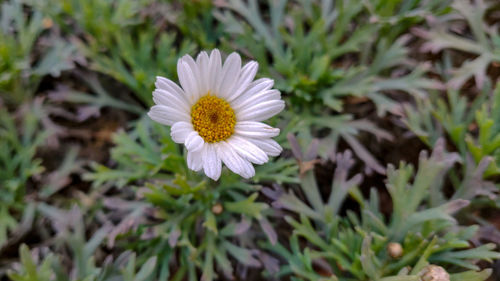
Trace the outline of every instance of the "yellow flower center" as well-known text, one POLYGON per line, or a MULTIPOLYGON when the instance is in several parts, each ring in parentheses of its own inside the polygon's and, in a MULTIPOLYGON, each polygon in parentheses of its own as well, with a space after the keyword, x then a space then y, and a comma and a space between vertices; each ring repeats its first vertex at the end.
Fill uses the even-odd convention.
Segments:
POLYGON ((194 128, 205 141, 206 142, 213 143, 225 140, 231 136, 234 132, 234 128, 236 123, 236 119, 235 114, 229 103, 222 99, 211 95, 209 93, 198 100, 193 106, 191 110, 191 121, 194 128))

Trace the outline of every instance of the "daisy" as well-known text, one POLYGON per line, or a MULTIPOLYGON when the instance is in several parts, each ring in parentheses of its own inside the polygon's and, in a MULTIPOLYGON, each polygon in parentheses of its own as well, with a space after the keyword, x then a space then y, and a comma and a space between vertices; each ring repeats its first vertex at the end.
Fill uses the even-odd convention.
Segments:
POLYGON ((209 56, 206 52, 201 52, 195 60, 187 54, 178 61, 177 70, 181 87, 166 78, 158 76, 155 84, 156 88, 153 93, 154 106, 150 109, 148 116, 155 121, 171 127, 171 137, 175 142, 184 144, 187 149, 187 166, 194 171, 202 170, 209 177, 216 181, 220 176, 223 163, 233 172, 247 179, 255 175, 253 164, 263 164, 269 160, 268 156, 277 156, 283 151, 278 143, 270 138, 279 135, 279 130, 261 122, 275 115, 284 109, 285 105, 278 90, 272 89, 274 81, 267 78, 254 80, 259 64, 253 60, 242 67, 240 56, 236 53, 230 54, 222 66, 220 52, 214 49, 209 56))

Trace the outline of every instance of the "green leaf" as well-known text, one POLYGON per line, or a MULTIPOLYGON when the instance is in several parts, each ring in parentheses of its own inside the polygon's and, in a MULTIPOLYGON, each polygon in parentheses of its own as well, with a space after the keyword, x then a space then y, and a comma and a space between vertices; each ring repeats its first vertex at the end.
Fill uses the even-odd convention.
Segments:
POLYGON ((230 212, 244 214, 254 218, 258 220, 262 217, 262 212, 270 207, 265 203, 256 203, 254 202, 258 196, 258 193, 253 193, 246 199, 240 201, 234 202, 224 202, 224 208, 230 212))
POLYGON ((205 220, 203 224, 204 228, 205 227, 216 235, 218 234, 217 226, 217 222, 215 216, 212 212, 208 211, 206 211, 205 214, 205 220))
POLYGON ((492 271, 491 269, 485 269, 479 272, 475 271, 468 271, 460 273, 452 274, 450 274, 450 281, 482 281, 487 280, 490 275, 491 275, 492 271))

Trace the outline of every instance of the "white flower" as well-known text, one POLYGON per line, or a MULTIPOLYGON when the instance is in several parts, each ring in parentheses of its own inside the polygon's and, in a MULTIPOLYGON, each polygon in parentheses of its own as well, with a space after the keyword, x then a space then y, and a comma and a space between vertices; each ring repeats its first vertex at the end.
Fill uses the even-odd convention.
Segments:
POLYGON ((255 175, 253 164, 263 164, 269 160, 268 156, 277 156, 283 151, 278 143, 270 138, 279 135, 279 130, 261 122, 275 115, 284 109, 285 104, 281 99, 280 92, 272 88, 274 80, 264 78, 253 81, 259 65, 253 60, 242 67, 240 55, 234 53, 230 54, 222 66, 219 50, 213 50, 209 57, 206 52, 201 52, 195 60, 187 54, 178 61, 177 70, 181 88, 170 80, 163 77, 157 77, 153 99, 156 105, 151 108, 148 114, 154 121, 171 126, 171 136, 175 142, 184 144, 187 149, 187 163, 189 168, 195 171, 203 170, 208 177, 217 180, 221 175, 222 162, 232 171, 248 179, 255 175))

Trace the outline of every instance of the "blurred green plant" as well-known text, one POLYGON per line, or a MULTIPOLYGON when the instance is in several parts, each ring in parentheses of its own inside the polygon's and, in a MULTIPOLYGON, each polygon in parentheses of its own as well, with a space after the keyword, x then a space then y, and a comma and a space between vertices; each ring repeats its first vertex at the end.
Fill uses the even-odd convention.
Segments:
POLYGON ((42 132, 39 128, 40 124, 39 119, 42 109, 38 104, 34 103, 33 105, 22 108, 17 112, 17 118, 5 110, 0 110, 0 249, 7 240, 7 236, 8 232, 15 230, 19 223, 18 219, 24 213, 27 202, 25 198, 30 179, 40 175, 44 170, 40 160, 36 156, 37 149, 43 144, 49 132, 42 132))
MULTIPOLYGON (((286 220, 294 227, 290 250, 281 245, 267 247, 284 258, 288 264, 281 267, 279 275, 291 275, 293 280, 355 280, 421 280, 419 276, 428 264, 438 264, 459 272, 451 275, 451 280, 486 280, 492 271, 474 272, 480 269, 473 261, 499 259, 500 253, 493 251, 496 245, 486 244, 473 249, 469 241, 477 231, 477 226, 461 227, 451 215, 469 204, 463 199, 447 200, 442 193, 442 185, 447 172, 458 159, 458 155, 444 152, 444 142, 440 141, 429 158, 425 152, 421 154, 418 169, 415 173, 412 165, 401 163, 398 169, 390 164, 387 171, 387 188, 392 200, 392 212, 388 215, 381 212, 378 191, 372 189, 368 200, 364 199, 358 188, 362 179, 360 173, 349 178, 349 172, 354 162, 349 151, 336 156, 336 167, 328 200, 323 199, 317 184, 313 166, 307 164, 316 158, 314 151, 310 151, 304 156, 296 150, 295 155, 301 164, 309 167, 301 177, 300 192, 305 198, 299 197, 293 192, 284 193, 273 203, 275 207, 291 211, 299 216, 299 220, 294 216, 287 216, 286 220), (347 211, 347 217, 341 217, 340 213, 343 201, 349 195, 361 205, 359 215, 351 210, 347 211), (388 244, 399 244, 401 253, 394 252, 388 244), (304 247, 299 244, 299 237, 304 238, 307 243, 304 247), (460 268, 472 270, 464 274, 460 268)), ((292 143, 297 141, 291 136, 292 143)))
POLYGON ((459 66, 452 70, 452 77, 448 82, 448 86, 455 89, 459 89, 471 78, 474 76, 477 88, 482 89, 489 78, 487 74, 488 67, 493 64, 500 62, 500 36, 495 25, 489 25, 486 16, 489 10, 493 10, 497 6, 495 1, 486 1, 476 0, 472 1, 462 0, 454 0, 451 6, 453 9, 451 13, 438 17, 433 17, 429 19, 430 30, 426 30, 422 28, 415 28, 414 32, 428 41, 421 46, 422 51, 430 51, 434 53, 440 52, 444 50, 452 50, 465 53, 474 57, 464 62, 462 58, 457 62, 459 66))
MULTIPOLYGON (((240 177, 225 170, 218 182, 209 181, 200 175, 188 169, 180 146, 171 140, 168 127, 153 122, 146 118, 137 122, 130 132, 118 132, 113 139, 116 145, 110 154, 116 166, 110 167, 94 163, 92 172, 85 175, 85 179, 93 182, 95 189, 108 184, 124 188, 138 186, 137 193, 147 202, 139 205, 126 200, 119 204, 128 212, 109 237, 114 245, 116 237, 118 245, 131 249, 139 253, 138 261, 143 262, 150 256, 158 256, 158 265, 155 269, 155 276, 161 280, 181 280, 186 277, 190 280, 215 280, 223 275, 229 278, 235 275, 234 266, 228 257, 234 258, 241 265, 248 267, 259 267, 263 265, 261 259, 267 255, 257 249, 256 241, 266 236, 270 243, 276 243, 277 235, 269 221, 270 211, 269 206, 265 203, 257 201, 259 185, 243 182, 240 177), (147 212, 145 208, 154 208, 154 212, 147 212), (255 228, 262 231, 249 231, 255 228), (148 219, 146 213, 150 214, 148 219)), ((293 160, 279 160, 275 162, 270 162, 257 169, 255 179, 272 182, 297 182, 297 167, 293 160)))
MULTIPOLYGON (((172 22, 180 31, 184 38, 188 38, 192 41, 196 43, 199 48, 207 50, 213 49, 218 42, 219 38, 223 35, 223 29, 221 25, 219 25, 215 18, 213 13, 214 1, 210 0, 199 0, 195 1, 189 0, 181 0, 179 1, 182 6, 176 9, 176 16, 172 22)), ((169 3, 174 1, 168 0, 169 3)))
POLYGON ((153 104, 152 95, 155 80, 158 75, 175 79, 177 61, 180 55, 191 53, 196 49, 195 40, 203 46, 216 39, 198 36, 203 33, 213 38, 215 30, 203 24, 211 22, 210 3, 204 1, 198 2, 184 1, 183 6, 189 7, 179 11, 175 6, 165 3, 148 0, 135 1, 131 0, 114 0, 110 1, 90 0, 73 0, 71 1, 59 1, 49 8, 41 8, 55 20, 63 29, 69 33, 70 41, 76 45, 89 61, 89 69, 108 75, 127 86, 131 90, 141 107, 148 107, 153 104), (157 19, 160 12, 164 14, 172 13, 180 22, 173 21, 172 26, 168 26, 168 22, 157 19), (80 28, 82 32, 74 33, 74 24, 80 28), (201 21, 196 17, 200 14, 204 14, 201 21), (180 34, 176 27, 182 27, 180 34), (203 28, 210 29, 207 33, 203 28))
POLYGON ((42 33, 48 26, 44 21, 42 14, 37 10, 27 13, 23 8, 22 1, 18 0, 2 1, 0 9, 0 93, 5 102, 9 105, 16 106, 32 96, 37 89, 42 77, 49 74, 53 76, 59 76, 62 71, 70 69, 74 67, 72 56, 76 50, 74 46, 57 39, 47 48, 43 48, 34 50, 37 40, 42 33))
POLYGON ((297 139, 301 145, 310 144, 321 134, 321 138, 318 143, 318 155, 324 160, 334 160, 336 152, 339 148, 340 140, 345 141, 352 149, 355 155, 361 160, 367 171, 374 171, 381 174, 385 174, 385 169, 380 163, 357 137, 362 134, 369 134, 374 136, 379 141, 393 141, 393 136, 387 131, 378 127, 376 124, 366 119, 362 119, 354 120, 354 116, 350 114, 346 114, 329 116, 318 116, 310 112, 304 112, 299 115, 289 112, 283 112, 283 119, 290 121, 284 127, 283 132, 277 139, 284 147, 294 149, 285 142, 286 135, 290 133, 297 133, 297 139))
POLYGON ((98 41, 102 48, 107 49, 114 44, 113 37, 114 34, 122 32, 142 23, 141 10, 152 1, 150 0, 140 0, 136 1, 126 0, 107 0, 103 1, 95 0, 71 0, 67 1, 63 0, 49 1, 30 1, 28 0, 29 4, 51 18, 66 33, 85 36, 89 40, 98 41), (75 23, 80 30, 75 30, 75 23), (67 23, 68 17, 71 21, 67 23))
MULTIPOLYGON (((43 230, 36 233, 45 244, 30 252, 26 245, 20 248, 21 264, 8 274, 11 280, 191 280, 246 279, 248 269, 266 270, 264 277, 298 280, 340 280, 421 281, 433 265, 441 265, 452 274, 450 280, 485 281, 492 271, 479 269, 475 262, 500 258, 491 243, 475 247, 477 226, 462 227, 452 215, 480 196, 496 197, 497 187, 483 178, 494 179, 500 172, 500 82, 493 91, 485 70, 498 62, 499 33, 486 23, 493 2, 398 0, 339 0, 254 0, 196 1, 72 0, 66 1, 2 0, 0 45, 0 92, 7 103, 20 104, 35 92, 43 76, 72 68, 72 57, 77 49, 88 59, 81 66, 105 75, 99 76, 87 70, 74 71, 95 95, 89 95, 81 88, 50 92, 58 101, 93 105, 98 109, 109 106, 141 115, 152 103, 151 94, 157 74, 174 79, 179 55, 221 45, 225 50, 235 49, 260 63, 262 74, 273 78, 287 100, 289 109, 273 121, 285 132, 276 139, 292 152, 299 162, 283 157, 258 167, 251 182, 225 171, 217 183, 187 169, 183 148, 171 141, 169 129, 144 118, 130 123, 130 129, 114 134, 110 161, 106 165, 94 163, 83 178, 93 184, 88 194, 75 190, 87 210, 58 208, 41 203, 35 209, 52 223, 53 233, 43 230), (360 139, 366 135, 382 140, 393 140, 390 132, 363 118, 366 112, 357 112, 361 104, 369 104, 379 116, 402 113, 401 94, 415 98, 416 108, 407 108, 406 125, 434 150, 430 158, 423 152, 417 169, 405 163, 385 168, 360 139), (474 75, 480 92, 471 104, 464 91, 448 89, 446 98, 427 93, 441 85, 427 78, 431 65, 413 60, 407 31, 427 18, 435 28, 428 31, 417 28, 413 32, 427 40, 422 51, 443 52, 445 59, 444 75, 451 73, 447 87, 459 88, 474 75), (350 152, 337 153, 344 141, 367 169, 387 175, 387 186, 393 211, 384 213, 379 205, 389 205, 375 188, 366 200, 357 186, 363 184, 361 174, 351 174, 354 161, 350 152), (324 190, 314 165, 327 158, 336 164, 331 190, 324 190), (458 51, 475 57, 456 70, 448 56, 458 51), (132 90, 134 97, 128 100, 118 93, 126 90, 115 83, 102 87, 107 75, 132 90), (46 30, 54 33, 55 42, 46 53, 45 43, 36 41, 46 30), (449 137, 459 153, 446 153, 442 137, 449 137), (348 195, 359 205, 359 212, 343 207, 348 195), (286 133, 296 133, 299 139, 285 145, 286 133), (283 214, 293 232, 288 242, 289 229, 280 226, 283 214), (450 182, 455 189, 444 195, 442 187, 450 182), (271 209, 269 202, 258 197, 260 191, 273 200, 271 209), (269 253, 275 253, 285 260, 282 264, 269 253), (312 144, 305 154, 299 147, 312 144), (463 163, 462 172, 453 165, 463 163), (280 183, 291 189, 282 192, 280 183), (133 251, 118 255, 125 248, 133 251)), ((33 220, 35 205, 24 201, 30 182, 44 170, 34 154, 47 135, 38 131, 36 108, 15 116, 0 111, 0 253, 9 233, 18 238, 17 229, 33 220)), ((38 200, 46 200, 64 187, 63 181, 76 169, 77 150, 71 150, 50 179, 41 182, 38 200)), ((56 201, 67 206, 68 200, 56 201)))
POLYGON ((432 82, 422 76, 427 68, 423 65, 414 68, 409 62, 404 37, 397 39, 401 32, 401 25, 386 32, 381 32, 391 21, 391 27, 408 18, 420 20, 432 11, 443 9, 440 4, 423 1, 391 1, 390 6, 383 1, 335 1, 330 0, 314 1, 266 1, 269 12, 269 22, 262 15, 258 2, 254 0, 247 3, 241 0, 232 0, 222 4, 216 15, 232 37, 226 43, 232 49, 238 49, 258 61, 265 74, 274 78, 279 89, 291 94, 290 100, 294 110, 301 110, 303 102, 322 105, 318 110, 323 110, 325 105, 336 111, 342 111, 342 97, 353 96, 372 100, 376 104, 379 114, 398 109, 395 102, 383 94, 390 92, 406 92, 412 94, 420 94, 424 88, 432 87, 432 82), (399 34, 393 34, 397 29, 399 34))
POLYGON ((91 41, 85 45, 82 40, 79 45, 85 54, 90 60, 90 68, 94 70, 108 75, 129 87, 143 106, 147 107, 153 104, 152 97, 152 93, 156 76, 174 77, 176 72, 177 61, 180 54, 190 53, 194 50, 195 46, 184 39, 178 48, 175 44, 178 37, 172 33, 162 33, 153 27, 143 29, 135 35, 130 33, 119 32, 112 35, 114 42, 105 53, 101 51, 103 47, 96 41, 91 41))
POLYGON ((284 98, 288 100, 289 109, 285 116, 293 126, 286 132, 297 133, 301 142, 307 143, 321 135, 319 155, 324 159, 333 158, 340 140, 345 140, 370 171, 384 173, 385 169, 358 138, 363 133, 368 133, 380 140, 391 140, 392 136, 373 122, 362 119, 357 120, 354 114, 343 114, 345 105, 374 103, 378 115, 383 116, 388 112, 399 114, 403 108, 391 97, 403 93, 418 96, 425 94, 425 90, 436 86, 435 82, 425 77, 430 65, 414 63, 409 57, 409 49, 405 46, 410 38, 401 35, 410 25, 423 20, 424 16, 445 10, 447 5, 421 1, 391 1, 390 5, 384 1, 350 1, 314 0, 298 1, 265 1, 265 5, 257 1, 230 0, 220 4, 215 13, 230 35, 222 41, 228 49, 236 49, 259 62, 262 74, 274 78, 277 88, 285 92, 284 98), (269 10, 269 18, 262 13, 262 9, 269 10))
POLYGON ((55 247, 68 247, 71 251, 71 269, 67 270, 61 255, 46 249, 42 251, 30 251, 24 243, 19 249, 20 263, 16 270, 8 271, 8 277, 13 281, 67 281, 71 280, 102 281, 122 280, 127 281, 149 281, 156 264, 156 257, 150 257, 141 267, 137 267, 135 253, 125 252, 118 256, 115 261, 109 260, 100 268, 95 266, 96 253, 109 231, 109 227, 104 226, 97 230, 88 241, 86 237, 86 231, 84 219, 80 209, 75 206, 70 210, 62 210, 42 203, 39 207, 40 212, 52 221, 57 234, 55 247), (38 262, 39 257, 42 252, 47 252, 42 261, 38 262))
POLYGON ((418 99, 415 107, 407 106, 405 123, 418 137, 431 147, 435 145, 437 139, 445 135, 449 137, 457 148, 465 164, 469 164, 466 157, 471 156, 477 166, 484 159, 489 159, 489 165, 484 173, 484 177, 500 175, 500 82, 493 90, 487 82, 482 90, 471 103, 461 91, 449 89, 445 98, 435 94, 426 98, 418 99))

